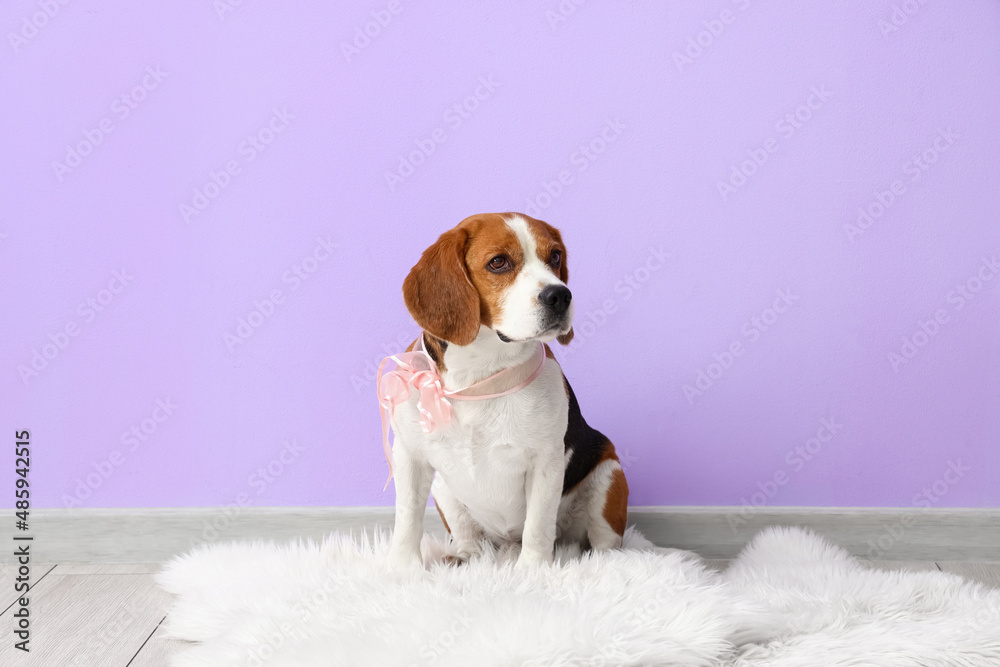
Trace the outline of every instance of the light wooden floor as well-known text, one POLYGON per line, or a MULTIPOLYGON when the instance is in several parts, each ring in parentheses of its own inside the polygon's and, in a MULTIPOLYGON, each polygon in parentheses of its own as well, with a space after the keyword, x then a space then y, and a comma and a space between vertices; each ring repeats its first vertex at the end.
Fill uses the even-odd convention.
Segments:
MULTIPOLYGON (((170 596, 157 588, 152 577, 160 564, 86 564, 34 565, 31 570, 34 583, 29 594, 32 623, 31 653, 26 654, 13 648, 10 632, 15 597, 13 591, 14 569, 8 566, 0 570, 0 589, 7 598, 0 600, 0 627, 4 628, 0 656, 0 665, 40 667, 167 667, 169 655, 181 642, 163 639, 161 626, 170 602, 170 596)), ((887 570, 939 570, 953 573, 1000 588, 1000 563, 874 561, 873 566, 887 570)), ((729 561, 705 561, 716 569, 724 569, 729 561)))

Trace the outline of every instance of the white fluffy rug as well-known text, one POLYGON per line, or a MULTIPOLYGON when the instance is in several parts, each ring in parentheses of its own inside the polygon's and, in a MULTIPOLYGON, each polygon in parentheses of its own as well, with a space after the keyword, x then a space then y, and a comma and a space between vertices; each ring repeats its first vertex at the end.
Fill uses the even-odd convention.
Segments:
POLYGON ((489 665, 555 667, 567 666, 896 667, 1000 667, 1000 592, 942 572, 889 573, 873 570, 810 532, 774 527, 758 535, 724 574, 716 573, 685 553, 656 548, 630 528, 624 550, 582 556, 562 550, 558 564, 535 572, 514 572, 510 552, 493 553, 457 568, 440 562, 448 546, 425 537, 425 557, 433 564, 429 572, 414 576, 393 575, 384 566, 388 536, 355 539, 335 533, 321 545, 230 544, 202 548, 172 561, 159 576, 160 585, 178 597, 166 621, 169 636, 197 642, 174 657, 174 667, 301 667, 427 665, 474 667, 489 665))

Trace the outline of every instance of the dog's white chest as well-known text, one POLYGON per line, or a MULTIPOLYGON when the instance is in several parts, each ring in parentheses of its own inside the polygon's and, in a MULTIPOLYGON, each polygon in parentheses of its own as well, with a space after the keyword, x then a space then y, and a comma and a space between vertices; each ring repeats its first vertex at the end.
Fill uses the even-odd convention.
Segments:
POLYGON ((511 395, 482 401, 452 401, 455 418, 446 426, 430 434, 423 433, 417 424, 418 413, 415 399, 401 406, 394 421, 407 446, 419 450, 454 495, 483 527, 497 535, 516 539, 521 536, 526 514, 526 482, 535 465, 562 465, 562 440, 566 425, 566 411, 559 398, 561 375, 557 364, 550 364, 530 386, 511 395))
POLYGON ((456 421, 441 440, 428 442, 428 459, 451 491, 468 509, 481 524, 497 534, 513 538, 519 538, 526 515, 525 482, 534 458, 535 443, 504 418, 491 423, 464 419, 471 411, 458 408, 456 421))

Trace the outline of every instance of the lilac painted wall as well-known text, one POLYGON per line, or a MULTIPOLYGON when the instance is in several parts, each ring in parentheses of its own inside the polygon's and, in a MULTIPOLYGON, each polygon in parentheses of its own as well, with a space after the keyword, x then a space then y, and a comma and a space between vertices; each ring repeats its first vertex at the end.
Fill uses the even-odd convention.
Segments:
POLYGON ((0 387, 7 447, 16 428, 32 430, 35 506, 117 507, 251 505, 389 505, 372 377, 377 359, 404 346, 416 333, 401 301, 400 283, 421 252, 439 233, 475 211, 527 210, 564 230, 578 315, 573 350, 557 350, 589 420, 615 440, 626 466, 634 504, 900 506, 996 506, 1000 501, 1000 189, 996 185, 1000 138, 1000 6, 995 2, 763 2, 608 3, 406 2, 303 3, 200 1, 157 3, 16 0, 2 9, 3 146, 0 239, 3 304, 0 387))

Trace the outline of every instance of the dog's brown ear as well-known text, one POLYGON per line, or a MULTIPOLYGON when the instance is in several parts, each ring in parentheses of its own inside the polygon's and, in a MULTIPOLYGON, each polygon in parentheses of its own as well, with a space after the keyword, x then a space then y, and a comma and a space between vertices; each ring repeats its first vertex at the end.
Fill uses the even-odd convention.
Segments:
POLYGON ((424 251, 420 259, 403 282, 404 301, 411 315, 420 326, 434 336, 458 345, 467 345, 473 342, 478 334, 480 326, 480 304, 479 295, 469 277, 465 259, 468 236, 466 229, 457 227, 442 234, 434 244, 424 251))
MULTIPOLYGON (((564 242, 558 229, 547 223, 542 222, 548 229, 551 236, 562 249, 562 258, 558 274, 560 279, 564 284, 568 284, 568 253, 564 242)), ((557 337, 557 341, 564 346, 569 344, 575 335, 572 327, 568 332, 557 337)))

